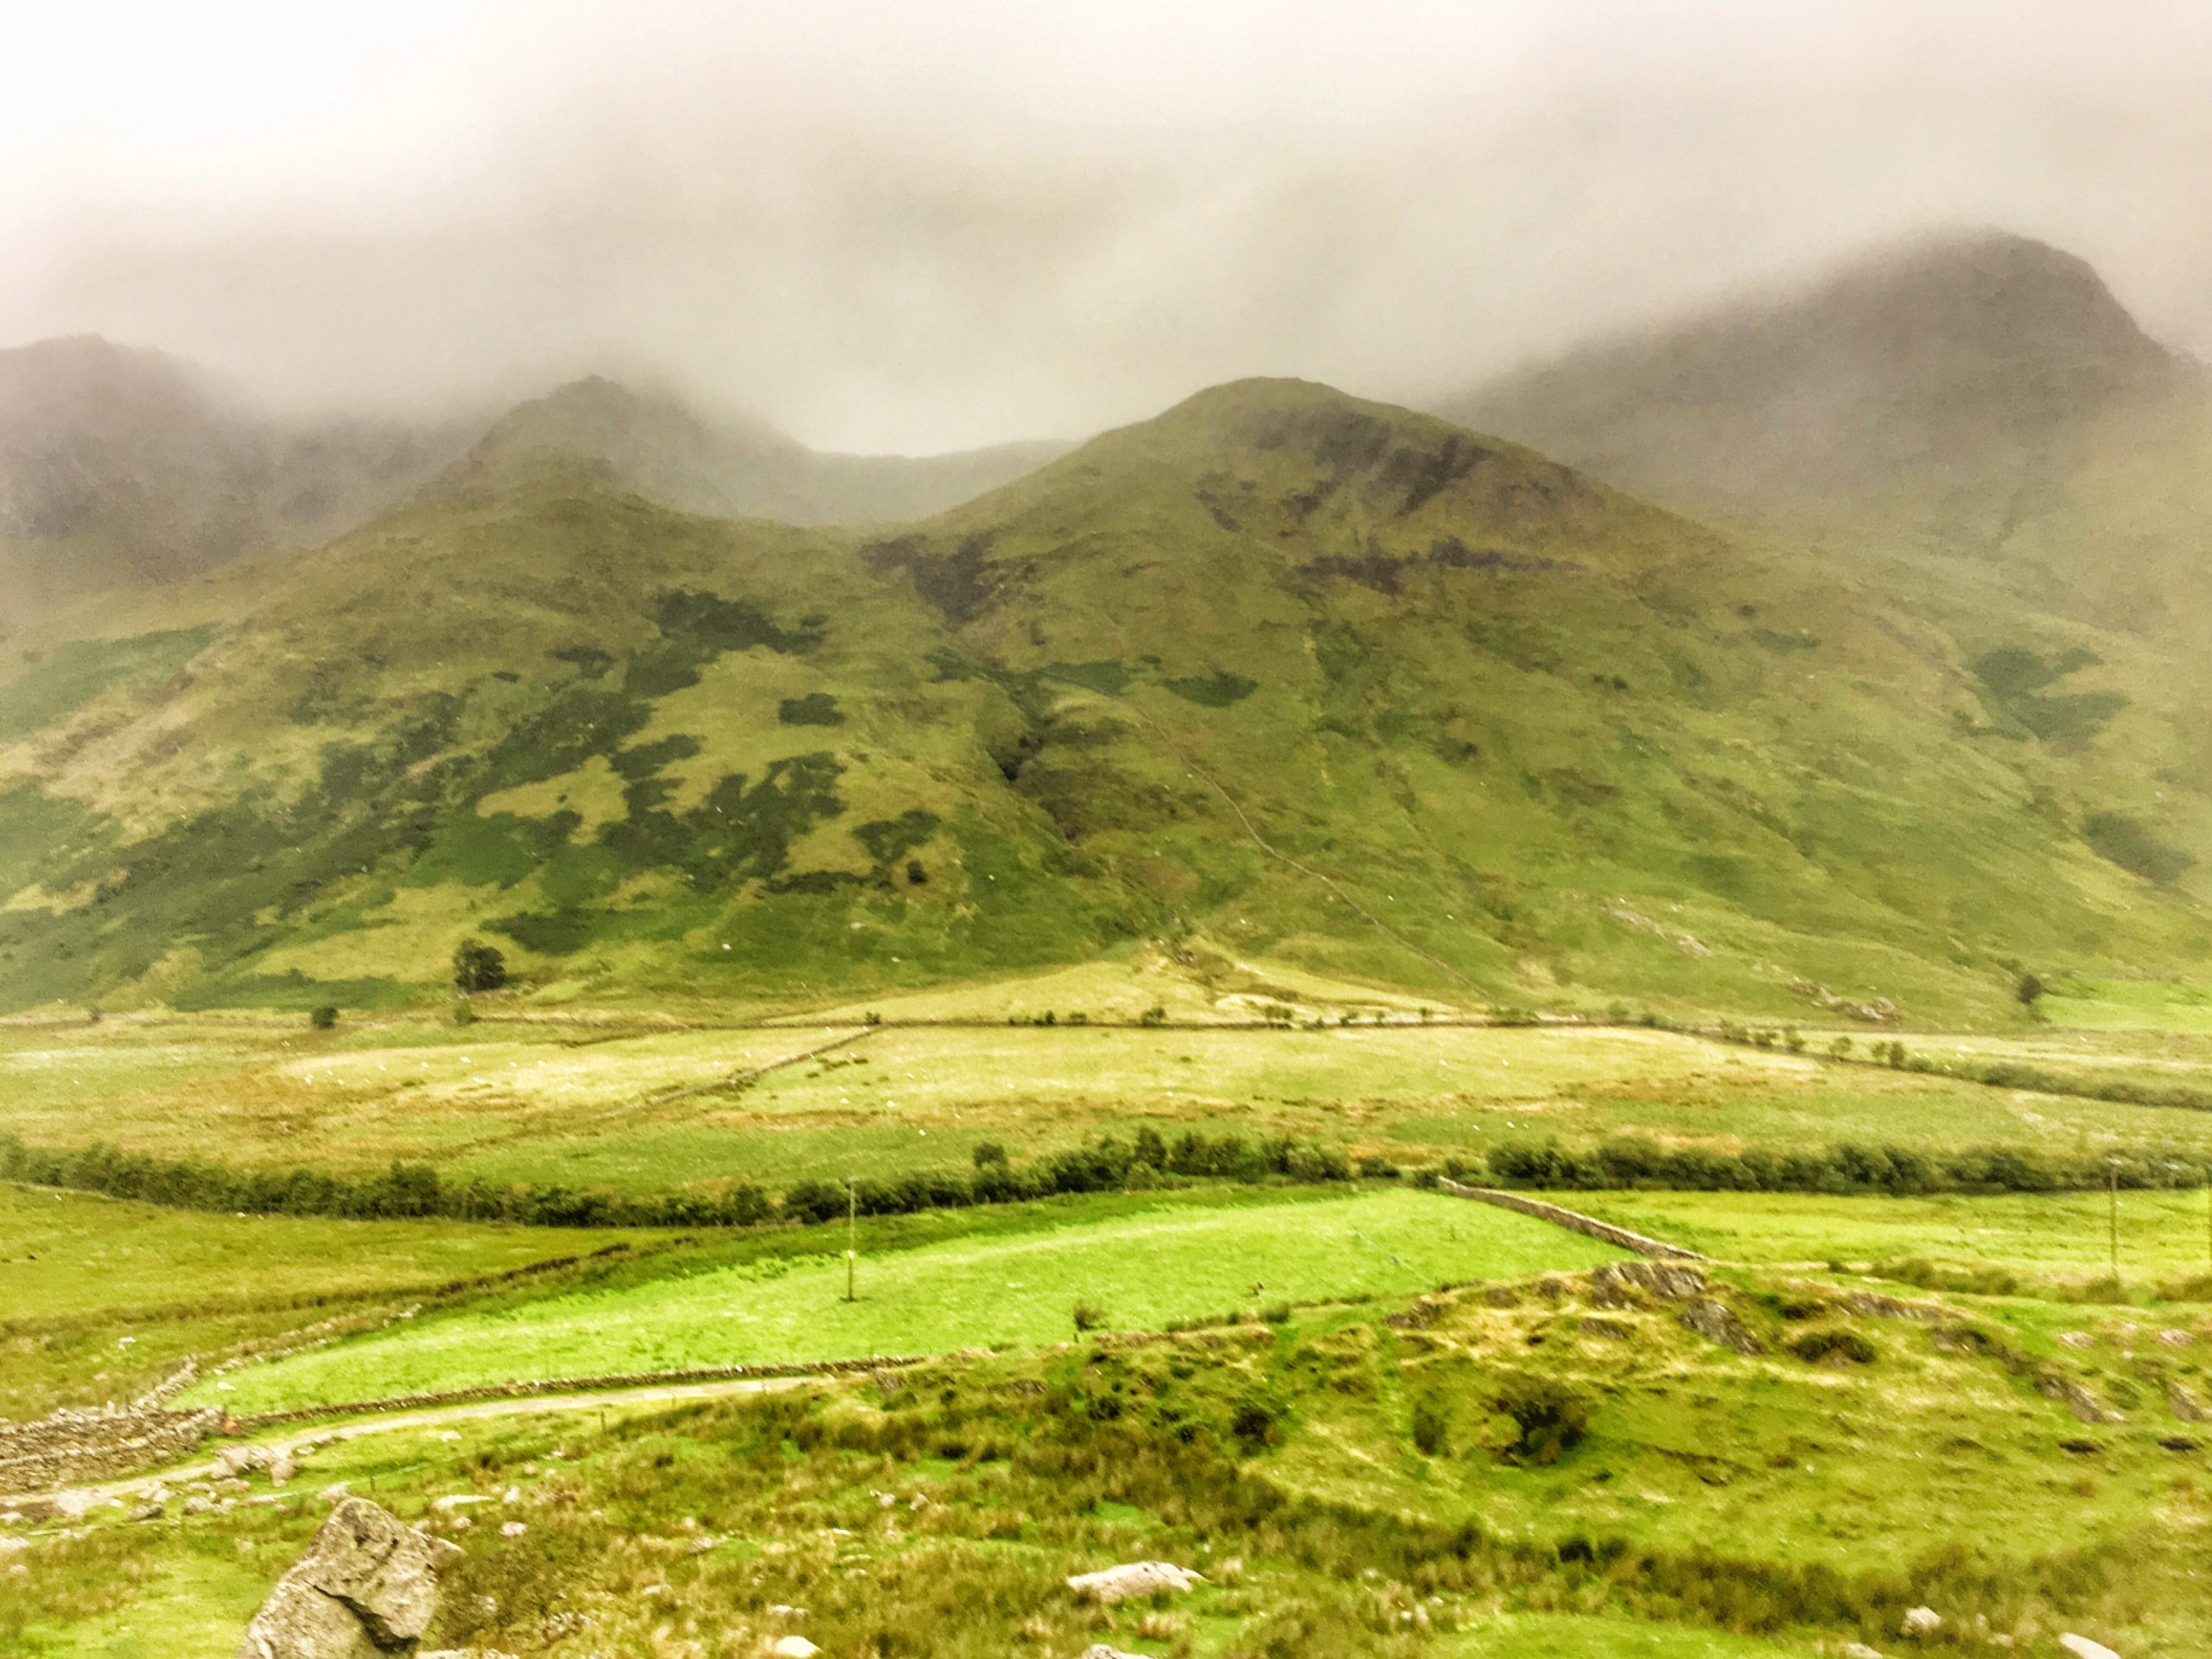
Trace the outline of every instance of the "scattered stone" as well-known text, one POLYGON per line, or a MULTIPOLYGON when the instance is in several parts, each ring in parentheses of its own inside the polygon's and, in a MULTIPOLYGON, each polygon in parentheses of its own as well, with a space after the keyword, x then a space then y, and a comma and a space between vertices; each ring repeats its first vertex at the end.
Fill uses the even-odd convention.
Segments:
POLYGON ((181 1507, 183 1514, 188 1517, 206 1514, 214 1507, 211 1499, 203 1495, 193 1494, 185 1499, 181 1507))
POLYGON ((1079 1659, 1147 1659, 1147 1656, 1138 1655, 1099 1643, 1084 1650, 1079 1659))
POLYGON ((2094 1346, 2095 1338, 2087 1332, 2070 1331, 2061 1333, 2057 1339, 2060 1343, 2070 1348, 2088 1350, 2094 1346))
POLYGON ((2173 1328, 2163 1328, 2157 1332, 2156 1339, 2160 1344, 2171 1347, 2190 1346, 2195 1340, 2194 1333, 2187 1330, 2173 1328))
POLYGON ((272 1485, 280 1487, 288 1484, 298 1472, 298 1461, 287 1452, 276 1458, 268 1465, 268 1474, 272 1485))
POLYGON ((1681 1323, 1694 1332, 1742 1354, 1752 1355, 1763 1352, 1763 1345, 1743 1325, 1727 1305, 1710 1297, 1700 1297, 1691 1302, 1681 1316, 1681 1323))
POLYGON ((1204 1580, 1202 1575, 1191 1569, 1162 1561, 1147 1561, 1118 1566, 1071 1577, 1065 1581, 1071 1592, 1109 1605, 1161 1592, 1185 1592, 1204 1580))
POLYGON ((500 1535, 505 1538, 513 1538, 524 1535, 528 1529, 526 1523, 518 1520, 512 1520, 503 1523, 500 1528, 500 1535))
POLYGON ((486 1503, 492 1501, 487 1495, 468 1493, 445 1494, 433 1500, 431 1504, 432 1510, 442 1512, 450 1511, 467 1505, 486 1503))
POLYGON ((2120 1659, 2120 1656, 2113 1650, 2094 1641, 2074 1633, 2064 1633, 2058 1638, 2060 1645, 2077 1659, 2120 1659))
POLYGON ((1845 1644, 1840 1651, 1843 1659, 1885 1659, 1879 1651, 1864 1643, 1854 1642, 1845 1644))
POLYGON ((1941 1631, 1943 1623, 1941 1615, 1927 1606, 1917 1606, 1908 1610, 1904 1615, 1901 1628, 1903 1636, 1917 1640, 1930 1638, 1941 1631))
POLYGON ((341 1481, 334 1483, 321 1490, 318 1496, 321 1501, 334 1503, 340 1501, 351 1495, 348 1483, 341 1481))
POLYGON ((777 1659, 814 1659, 821 1651, 817 1645, 802 1636, 794 1634, 781 1637, 769 1645, 767 1651, 777 1659))
POLYGON ((2067 1406, 2081 1421, 2092 1424, 2123 1421, 2120 1414, 2106 1408, 2088 1389, 2080 1383, 2054 1375, 2046 1375, 2038 1379, 2037 1386, 2039 1391, 2067 1406))
POLYGON ((1592 1300, 1599 1307, 1637 1306, 1648 1297, 1669 1302, 1688 1301, 1702 1294, 1707 1284, 1704 1274, 1695 1267, 1644 1260, 1608 1263, 1594 1270, 1591 1275, 1592 1300))
POLYGON ((2212 1421, 2212 1415, 2180 1382, 2170 1382, 2167 1387, 2168 1403, 2174 1414, 2182 1421, 2194 1422, 2212 1421))
POLYGON ((379 1506, 357 1497, 343 1501, 323 1522, 304 1554, 279 1581, 247 1629, 237 1659, 372 1659, 392 1653, 411 1653, 437 1611, 439 1568, 460 1554, 455 1547, 409 1527, 379 1506))

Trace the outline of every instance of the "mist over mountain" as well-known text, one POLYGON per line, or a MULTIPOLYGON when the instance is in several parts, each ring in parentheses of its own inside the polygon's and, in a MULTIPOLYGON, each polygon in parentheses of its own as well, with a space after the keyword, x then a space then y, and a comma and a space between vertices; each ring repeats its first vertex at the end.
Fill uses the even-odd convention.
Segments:
POLYGON ((371 420, 289 421, 268 414, 241 391, 191 365, 158 352, 74 336, 0 352, 0 606, 17 613, 120 585, 158 584, 202 572, 247 552, 317 543, 390 504, 458 455, 467 441, 465 428, 371 420))
POLYGON ((1478 391, 1449 406, 1453 416, 1507 432, 1630 486, 1713 505, 1812 512, 1827 504, 1866 504, 1919 477, 1976 475, 2014 467, 2039 445, 2111 410, 2204 381, 2200 371, 2147 336, 2086 261, 2029 238, 1995 231, 1935 235, 1882 251, 1801 291, 1727 301, 1679 322, 1593 344, 1478 391))
POLYGON ((1031 472, 1071 446, 1044 440, 918 458, 819 454, 757 419, 706 414, 672 393, 638 391, 601 377, 569 384, 512 410, 493 425, 467 457, 471 467, 496 467, 524 460, 556 458, 604 465, 610 478, 656 500, 690 512, 734 518, 760 517, 801 525, 899 520, 932 514, 1031 472))

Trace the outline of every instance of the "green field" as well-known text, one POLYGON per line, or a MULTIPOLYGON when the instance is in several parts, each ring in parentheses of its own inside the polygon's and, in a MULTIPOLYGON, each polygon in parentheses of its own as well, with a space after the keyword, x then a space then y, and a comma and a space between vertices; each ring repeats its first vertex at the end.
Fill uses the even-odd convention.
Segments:
MULTIPOLYGON (((1305 1301, 1408 1295, 1449 1282, 1589 1265, 1621 1254, 1604 1245, 1494 1209, 1431 1194, 1395 1192, 1222 1207, 1171 1203, 1109 1220, 1052 1224, 1049 1208, 1033 1233, 938 1243, 866 1261, 856 1301, 844 1301, 844 1265, 825 1253, 682 1274, 631 1287, 530 1301, 497 1311, 467 1312, 252 1368, 194 1392, 245 1412, 457 1389, 498 1380, 634 1373, 722 1364, 944 1352, 971 1346, 1027 1345, 1067 1338, 1077 1303, 1096 1305, 1106 1328, 1148 1331, 1182 1319, 1305 1301)), ((842 1230, 830 1229, 816 1248, 842 1242, 842 1230)))
MULTIPOLYGON (((70 1147, 98 1141, 168 1157, 362 1173, 403 1157, 464 1177, 648 1192, 747 1179, 779 1190, 804 1177, 878 1176, 965 1162, 977 1141, 999 1140, 1027 1154, 1136 1127, 1301 1137, 1410 1163, 1478 1159, 1500 1141, 1553 1138, 1584 1148, 1624 1133, 1717 1150, 1821 1148, 1847 1141, 1931 1149, 2010 1144, 2076 1155, 2125 1146, 2200 1165, 2212 1157, 2212 1112, 2040 1095, 1642 1029, 1332 1025, 1325 1029, 808 1027, 624 1033, 486 1022, 464 1030, 418 1021, 341 1027, 339 1032, 188 1022, 144 1027, 115 1022, 0 1032, 0 1125, 35 1147, 70 1147), (701 1086, 850 1037, 832 1053, 770 1071, 743 1090, 701 1086)), ((1986 1058, 1995 1046, 1958 1038, 1986 1058)))
MULTIPOLYGON (((1726 1260, 1757 1263, 1847 1262, 1894 1262, 1912 1258, 2012 1268, 2024 1274, 2077 1282, 2106 1277, 2111 1262, 2108 1198, 2096 1194, 1830 1198, 1799 1194, 1585 1192, 1563 1197, 1580 1210, 1726 1260)), ((2118 1237, 2122 1281, 2143 1289, 2152 1283, 2212 1274, 2206 1193, 2131 1191, 2120 1195, 2118 1237)))
MULTIPOLYGON (((1433 1300, 1417 1320, 1384 1323, 1398 1304, 1303 1309, 1271 1328, 1217 1331, 1121 1351, 1084 1342, 749 1401, 433 1424, 322 1447, 308 1480, 341 1481, 463 1544, 437 1638, 520 1653, 654 1652, 696 1626, 703 1653, 738 1659, 804 1605, 806 1633, 827 1649, 986 1658, 1026 1638, 1063 1654, 1092 1641, 1199 1659, 1262 1659, 1271 1653, 1545 1654, 1593 1659, 1776 1659, 1894 1639, 1902 1609, 1923 1602, 2042 1656, 2060 1629, 2084 1631, 2131 1656, 2183 1659, 2201 1633, 2200 1565, 2212 1503, 2158 1390, 2171 1382, 2205 1392, 2205 1347, 2072 1350, 2010 1305, 1939 1294, 1942 1322, 1859 1317, 1820 1281, 1757 1275, 1711 1287, 1763 1347, 1742 1356, 1689 1332, 1667 1301, 1598 1306, 1573 1280, 1482 1285, 1433 1300), (1065 1573, 1135 1558, 1190 1562, 1208 1582, 1168 1604, 1086 1612, 1059 1586, 1065 1573), (1540 1374, 1580 1402, 1586 1431, 1553 1459, 1518 1456, 1507 1385, 1540 1374), (2086 1427, 2005 1359, 2018 1351, 2128 1408, 2126 1421, 2086 1427), (1806 1334, 1841 1332, 1864 1343, 1856 1361, 1804 1359, 1790 1345, 1806 1334), (452 1493, 487 1497, 467 1530, 432 1500, 452 1493), (540 1635, 556 1611, 588 1622, 558 1641, 540 1635), (508 1541, 489 1522, 511 1516, 527 1530, 508 1541)), ((258 1595, 296 1553, 321 1505, 289 1500, 161 1527, 93 1522, 81 1537, 35 1539, 37 1571, 0 1618, 0 1643, 41 1659, 221 1659, 258 1595)), ((2094 1329, 2105 1316, 2067 1309, 2058 1318, 2094 1329)))
POLYGON ((53 1405, 135 1396, 190 1356, 210 1357, 242 1342, 267 1339, 351 1311, 381 1306, 543 1262, 645 1242, 645 1236, 607 1229, 583 1231, 434 1222, 371 1222, 208 1215, 0 1184, 0 1416, 35 1416, 53 1405))

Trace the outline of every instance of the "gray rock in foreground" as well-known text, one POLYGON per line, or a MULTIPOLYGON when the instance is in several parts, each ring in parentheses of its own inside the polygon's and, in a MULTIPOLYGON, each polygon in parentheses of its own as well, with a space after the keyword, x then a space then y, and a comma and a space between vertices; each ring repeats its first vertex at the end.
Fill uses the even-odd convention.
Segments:
POLYGON ((372 1502, 351 1497, 337 1503, 302 1556, 281 1580, 246 1630, 237 1659, 380 1659, 388 1655, 412 1655, 437 1611, 439 1569, 461 1553, 454 1546, 416 1531, 372 1502))

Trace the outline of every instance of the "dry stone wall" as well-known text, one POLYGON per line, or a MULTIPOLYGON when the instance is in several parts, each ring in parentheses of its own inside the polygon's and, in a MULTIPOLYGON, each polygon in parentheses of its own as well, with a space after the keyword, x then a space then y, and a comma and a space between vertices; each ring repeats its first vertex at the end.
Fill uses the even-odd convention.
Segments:
POLYGON ((1522 1194, 1496 1189, 1472 1186, 1440 1177, 1438 1189, 1456 1197, 1489 1204, 1524 1214, 1642 1255, 1656 1258, 1702 1262, 1711 1259, 1700 1254, 1522 1194))

